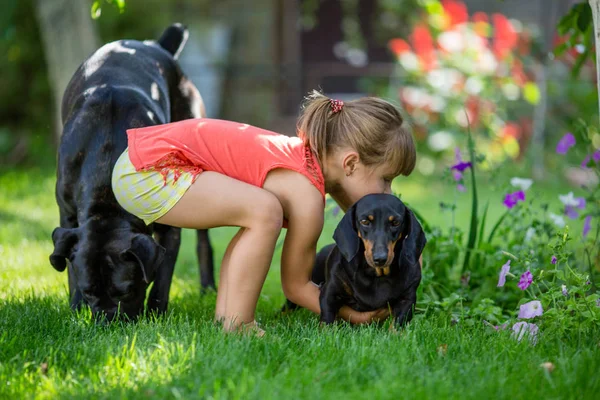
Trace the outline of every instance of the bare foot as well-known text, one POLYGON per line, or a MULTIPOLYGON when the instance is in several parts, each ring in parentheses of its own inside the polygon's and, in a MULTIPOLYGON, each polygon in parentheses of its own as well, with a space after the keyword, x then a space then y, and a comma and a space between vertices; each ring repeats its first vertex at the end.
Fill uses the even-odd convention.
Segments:
POLYGON ((237 326, 233 326, 231 322, 228 327, 224 326, 224 330, 229 333, 231 332, 236 333, 240 333, 246 335, 251 335, 259 337, 263 337, 266 333, 263 329, 259 327, 258 323, 255 321, 250 321, 252 322, 238 324, 237 326))

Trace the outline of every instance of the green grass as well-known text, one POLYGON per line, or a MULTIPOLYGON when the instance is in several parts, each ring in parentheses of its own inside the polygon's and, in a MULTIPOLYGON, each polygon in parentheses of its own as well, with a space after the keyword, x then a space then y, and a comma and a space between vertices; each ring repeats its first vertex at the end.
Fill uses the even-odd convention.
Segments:
MULTIPOLYGON (((443 318, 417 316, 409 328, 400 332, 389 331, 386 326, 352 327, 342 324, 331 327, 320 327, 315 316, 305 311, 286 316, 279 315, 278 310, 284 300, 280 286, 277 254, 259 301, 257 316, 269 334, 263 339, 222 334, 212 321, 216 294, 199 295, 199 279, 195 261, 193 232, 186 230, 172 288, 169 314, 159 319, 144 319, 136 324, 114 324, 108 327, 98 326, 90 321, 89 312, 73 313, 68 309, 66 274, 54 271, 47 260, 52 248, 50 234, 59 219, 54 199, 54 172, 45 169, 1 173, 0 183, 0 398, 336 398, 440 398, 473 399, 563 398, 584 399, 596 398, 600 388, 600 335, 574 333, 568 338, 542 331, 537 345, 514 340, 508 332, 494 332, 484 326, 472 327, 451 324, 443 318), (539 366, 544 362, 552 362, 556 368, 551 374, 539 366), (446 354, 437 349, 442 345, 448 345, 446 354)), ((416 177, 396 181, 403 198, 434 224, 450 226, 450 215, 439 210, 439 201, 451 202, 454 196, 445 183, 416 177)), ((482 182, 481 203, 490 197, 490 222, 502 213, 501 194, 482 182)), ((556 202, 556 194, 568 192, 563 183, 537 183, 536 199, 556 202)), ((211 231, 217 262, 221 257, 234 229, 224 228, 211 231)), ((470 216, 468 195, 459 195, 456 222, 465 230, 470 216)), ((329 243, 336 220, 329 218, 319 245, 329 243)))

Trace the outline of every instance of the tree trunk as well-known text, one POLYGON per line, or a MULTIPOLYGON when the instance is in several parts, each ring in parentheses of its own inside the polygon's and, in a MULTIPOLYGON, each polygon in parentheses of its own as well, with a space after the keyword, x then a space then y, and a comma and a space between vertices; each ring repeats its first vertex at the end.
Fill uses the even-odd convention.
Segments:
POLYGON ((81 0, 36 0, 36 13, 45 50, 45 57, 49 73, 49 81, 52 88, 54 100, 54 124, 55 136, 58 140, 62 132, 62 125, 60 108, 64 91, 73 74, 77 68, 99 45, 99 39, 91 18, 90 11, 91 5, 89 1, 81 0))
POLYGON ((596 49, 596 62, 597 80, 597 84, 599 99, 599 112, 600 110, 600 56, 599 58, 600 52, 600 0, 589 0, 589 3, 592 10, 594 27, 594 34, 596 49))

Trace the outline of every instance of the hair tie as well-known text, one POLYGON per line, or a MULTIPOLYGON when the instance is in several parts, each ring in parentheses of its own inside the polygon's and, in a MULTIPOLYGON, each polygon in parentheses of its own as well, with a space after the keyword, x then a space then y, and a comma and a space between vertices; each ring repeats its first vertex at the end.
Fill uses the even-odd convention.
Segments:
POLYGON ((344 103, 344 102, 340 100, 330 99, 330 104, 332 109, 332 113, 335 114, 341 111, 343 107, 344 103))

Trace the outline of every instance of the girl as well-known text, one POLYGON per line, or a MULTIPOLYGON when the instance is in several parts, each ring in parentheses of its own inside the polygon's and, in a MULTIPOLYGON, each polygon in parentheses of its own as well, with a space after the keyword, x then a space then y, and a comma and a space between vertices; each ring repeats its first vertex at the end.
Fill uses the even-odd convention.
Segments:
MULTIPOLYGON (((269 268, 281 227, 287 228, 281 259, 281 277, 284 295, 293 302, 316 313, 320 312, 318 287, 310 280, 318 239, 323 228, 325 196, 328 192, 344 211, 363 196, 372 193, 391 193, 391 181, 398 175, 409 175, 415 166, 416 153, 412 136, 403 126, 403 118, 393 105, 381 99, 369 97, 346 102, 330 99, 315 91, 307 99, 298 123, 298 137, 289 137, 240 123, 202 118, 128 130, 128 148, 119 158, 114 168, 112 184, 116 198, 123 208, 149 224, 153 222, 186 228, 205 229, 222 226, 241 227, 230 243, 222 260, 215 318, 223 322, 225 331, 253 328, 259 332, 254 320, 257 301, 269 268)), ((344 306, 339 316, 353 323, 363 323, 387 317, 387 310, 360 313, 344 306)))

